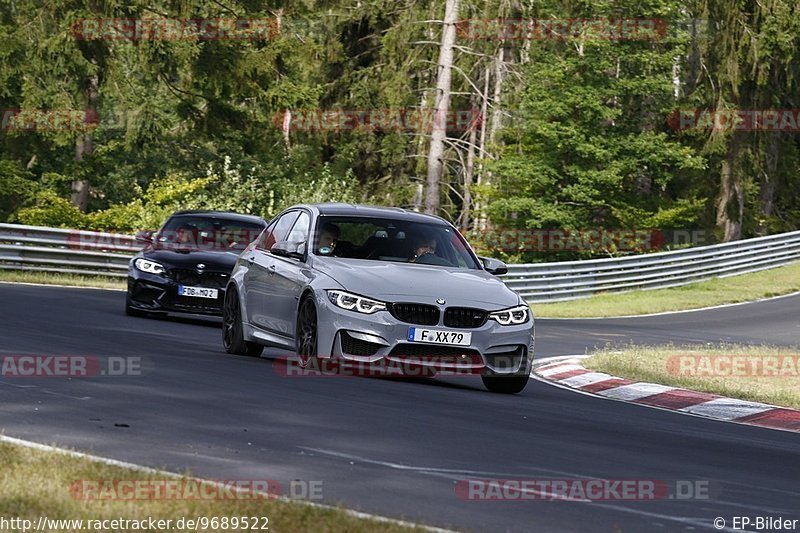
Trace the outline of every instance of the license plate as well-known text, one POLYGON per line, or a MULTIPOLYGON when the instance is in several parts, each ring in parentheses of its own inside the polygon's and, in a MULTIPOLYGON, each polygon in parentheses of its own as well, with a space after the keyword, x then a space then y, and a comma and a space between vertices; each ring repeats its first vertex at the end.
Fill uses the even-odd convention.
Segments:
POLYGON ((471 332, 460 332, 444 330, 438 330, 410 327, 408 334, 408 340, 414 342, 418 342, 434 344, 441 344, 461 346, 470 346, 471 342, 471 332))
POLYGON ((218 289, 198 287, 194 287, 179 285, 178 292, 179 296, 197 297, 201 298, 216 299, 218 296, 218 289))

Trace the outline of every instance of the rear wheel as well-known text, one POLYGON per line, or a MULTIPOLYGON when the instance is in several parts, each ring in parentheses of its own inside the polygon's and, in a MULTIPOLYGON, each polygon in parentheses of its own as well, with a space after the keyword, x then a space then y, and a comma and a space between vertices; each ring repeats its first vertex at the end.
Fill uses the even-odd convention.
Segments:
POLYGON ((299 307, 296 331, 297 351, 301 367, 306 367, 312 358, 316 358, 318 354, 317 347, 317 316, 315 303, 311 297, 307 296, 302 301, 299 307))
POLYGON ((226 292, 223 308, 223 344, 226 352, 230 354, 251 356, 255 357, 260 356, 263 350, 263 346, 250 342, 244 340, 243 332, 242 319, 237 291, 234 287, 230 287, 226 292))

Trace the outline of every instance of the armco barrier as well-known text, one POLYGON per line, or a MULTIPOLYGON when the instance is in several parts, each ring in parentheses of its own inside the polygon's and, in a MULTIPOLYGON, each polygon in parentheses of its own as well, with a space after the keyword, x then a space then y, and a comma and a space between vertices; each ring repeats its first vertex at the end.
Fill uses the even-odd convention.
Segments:
MULTIPOLYGON (((800 231, 720 244, 617 258, 562 262, 508 265, 508 274, 502 276, 503 281, 530 302, 561 301, 587 297, 597 293, 673 287, 716 277, 725 277, 777 267, 800 259, 800 231)), ((0 269, 22 270, 124 277, 131 254, 142 247, 132 236, 116 234, 10 224, 0 224, 0 269)))

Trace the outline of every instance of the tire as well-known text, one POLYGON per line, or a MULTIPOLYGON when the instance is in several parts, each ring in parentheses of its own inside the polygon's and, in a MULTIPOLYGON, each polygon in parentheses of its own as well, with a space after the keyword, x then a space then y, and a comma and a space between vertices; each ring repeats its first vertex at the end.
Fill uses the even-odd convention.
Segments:
POLYGON ((250 342, 244 340, 241 312, 237 291, 233 286, 226 291, 223 309, 223 321, 222 325, 223 337, 223 345, 227 353, 237 355, 256 357, 260 356, 263 350, 263 345, 250 342))
POLYGON ((125 311, 126 315, 136 317, 145 317, 149 315, 146 312, 136 309, 132 306, 132 301, 131 303, 130 295, 126 295, 126 300, 125 311))
POLYGON ((298 312, 296 331, 296 345, 298 357, 301 367, 305 368, 312 359, 318 357, 317 318, 316 307, 313 298, 306 296, 301 302, 298 312))
POLYGON ((482 375, 482 380, 484 384, 489 391, 494 393, 511 394, 516 394, 522 391, 526 386, 530 378, 528 375, 498 376, 482 375))
POLYGON ((532 360, 527 358, 524 365, 524 370, 515 374, 509 375, 499 375, 492 372, 488 371, 481 376, 483 383, 490 392, 506 394, 516 394, 521 392, 526 386, 530 378, 532 360))

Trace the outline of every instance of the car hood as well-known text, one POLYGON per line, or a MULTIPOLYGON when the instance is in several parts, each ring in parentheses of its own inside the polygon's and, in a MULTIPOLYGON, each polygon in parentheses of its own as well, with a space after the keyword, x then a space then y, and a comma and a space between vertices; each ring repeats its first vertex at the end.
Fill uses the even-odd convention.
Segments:
POLYGON ((167 268, 176 268, 197 269, 197 265, 203 263, 205 271, 219 271, 230 273, 234 266, 239 255, 239 252, 221 251, 214 252, 202 251, 180 252, 172 250, 162 250, 146 250, 142 255, 149 260, 159 262, 167 268))
POLYGON ((520 298, 500 280, 486 271, 434 266, 351 259, 329 258, 315 258, 314 267, 332 278, 347 290, 361 295, 393 302, 412 300, 423 303, 435 303, 436 299, 445 299, 448 304, 465 306, 481 304, 494 309, 500 309, 516 305, 520 298))

